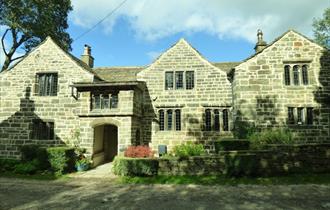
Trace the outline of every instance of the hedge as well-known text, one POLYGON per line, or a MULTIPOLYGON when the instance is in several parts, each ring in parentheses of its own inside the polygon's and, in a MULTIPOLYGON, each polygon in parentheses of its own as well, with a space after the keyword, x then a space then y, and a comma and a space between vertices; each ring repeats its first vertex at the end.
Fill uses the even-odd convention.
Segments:
POLYGON ((48 160, 51 166, 51 170, 57 175, 74 171, 75 169, 75 163, 76 157, 75 150, 74 148, 66 147, 49 147, 51 148, 47 148, 48 160))
POLYGON ((117 156, 113 162, 113 170, 114 174, 122 176, 150 176, 157 175, 158 169, 159 164, 157 159, 151 158, 137 158, 119 157, 117 156))
POLYGON ((250 142, 247 140, 238 140, 232 139, 234 140, 225 140, 215 141, 214 144, 216 153, 219 153, 219 151, 229 151, 244 150, 248 150, 250 145, 250 142))

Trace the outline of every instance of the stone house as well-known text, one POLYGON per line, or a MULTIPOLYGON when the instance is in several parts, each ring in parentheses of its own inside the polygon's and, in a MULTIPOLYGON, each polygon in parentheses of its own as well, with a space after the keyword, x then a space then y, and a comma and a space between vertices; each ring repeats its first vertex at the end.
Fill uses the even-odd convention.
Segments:
POLYGON ((258 31, 258 41, 255 48, 256 53, 242 62, 212 63, 203 58, 201 54, 182 38, 149 65, 144 67, 111 67, 93 68, 94 59, 91 54, 91 48, 86 45, 81 60, 63 51, 50 37, 8 70, 0 73, 0 157, 15 158, 20 157, 19 146, 25 144, 37 144, 49 146, 79 142, 79 146, 87 149, 95 165, 112 160, 115 155, 124 151, 127 146, 145 144, 158 151, 158 145, 166 145, 169 150, 175 145, 190 141, 202 142, 208 150, 213 150, 213 140, 233 137, 233 129, 245 125, 253 125, 259 127, 287 127, 296 133, 296 137, 304 141, 330 141, 330 115, 329 106, 330 66, 329 51, 318 45, 299 33, 289 30, 270 44, 263 41, 262 32, 258 31))

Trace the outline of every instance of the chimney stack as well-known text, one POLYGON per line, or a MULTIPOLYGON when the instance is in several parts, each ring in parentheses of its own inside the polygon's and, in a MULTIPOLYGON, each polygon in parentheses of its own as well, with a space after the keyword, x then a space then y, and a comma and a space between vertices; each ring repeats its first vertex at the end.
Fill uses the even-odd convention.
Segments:
POLYGON ((85 63, 91 68, 93 68, 94 64, 94 59, 91 55, 91 47, 89 45, 85 44, 84 47, 84 51, 82 55, 81 56, 81 60, 85 63))
POLYGON ((258 28, 257 35, 258 40, 254 48, 256 53, 257 53, 263 50, 267 45, 267 44, 263 39, 263 32, 259 29, 258 28))

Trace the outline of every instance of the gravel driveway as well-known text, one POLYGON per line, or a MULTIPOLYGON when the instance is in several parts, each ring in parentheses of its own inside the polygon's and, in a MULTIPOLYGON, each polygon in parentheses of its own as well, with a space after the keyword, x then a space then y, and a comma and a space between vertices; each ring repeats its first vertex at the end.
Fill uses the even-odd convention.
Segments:
POLYGON ((77 209, 167 209, 199 209, 203 210, 216 209, 230 210, 243 209, 257 210, 258 209, 306 209, 310 210, 325 209, 330 209, 330 185, 291 185, 287 186, 281 185, 270 186, 252 185, 226 186, 175 185, 129 185, 116 184, 113 178, 103 179, 74 178, 67 180, 47 181, 25 180, 20 179, 0 178, 0 209, 77 209))

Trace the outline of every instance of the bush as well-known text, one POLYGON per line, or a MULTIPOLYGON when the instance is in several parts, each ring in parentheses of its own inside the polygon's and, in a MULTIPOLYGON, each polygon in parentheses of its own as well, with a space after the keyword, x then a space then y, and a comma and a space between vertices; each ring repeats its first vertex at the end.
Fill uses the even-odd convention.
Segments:
POLYGON ((23 174, 34 174, 38 171, 40 170, 40 161, 39 163, 38 159, 33 159, 32 161, 26 162, 22 162, 16 165, 15 166, 13 171, 14 173, 23 174))
POLYGON ((220 152, 218 151, 223 151, 244 150, 248 150, 249 148, 250 142, 247 140, 238 140, 232 139, 234 140, 225 140, 215 141, 214 144, 216 153, 220 152))
POLYGON ((202 144, 186 143, 188 144, 177 145, 173 148, 173 152, 175 156, 180 157, 198 156, 199 156, 205 153, 205 151, 203 146, 202 144))
POLYGON ((45 170, 49 168, 50 166, 49 162, 48 161, 48 157, 47 153, 46 148, 41 147, 37 145, 23 145, 20 149, 22 154, 21 159, 23 163, 34 161, 37 165, 35 166, 39 169, 37 170, 45 170))
POLYGON ((136 158, 140 158, 153 157, 154 156, 154 152, 152 151, 150 147, 146 146, 130 146, 125 150, 124 155, 126 157, 136 158))
POLYGON ((293 135, 289 130, 285 129, 275 129, 271 130, 266 130, 252 134, 248 139, 249 139, 251 143, 251 147, 254 149, 262 149, 268 144, 290 144, 294 143, 293 136, 293 135))
POLYGON ((158 167, 158 161, 157 159, 147 158, 135 158, 119 157, 117 156, 113 162, 113 169, 114 174, 122 176, 150 176, 157 175, 158 167))
POLYGON ((0 172, 11 171, 13 171, 14 170, 16 165, 20 163, 20 161, 15 159, 0 159, 0 172))
POLYGON ((70 172, 74 170, 76 157, 74 148, 66 147, 50 147, 52 148, 47 148, 48 158, 52 170, 55 174, 56 175, 61 175, 64 173, 70 172))

